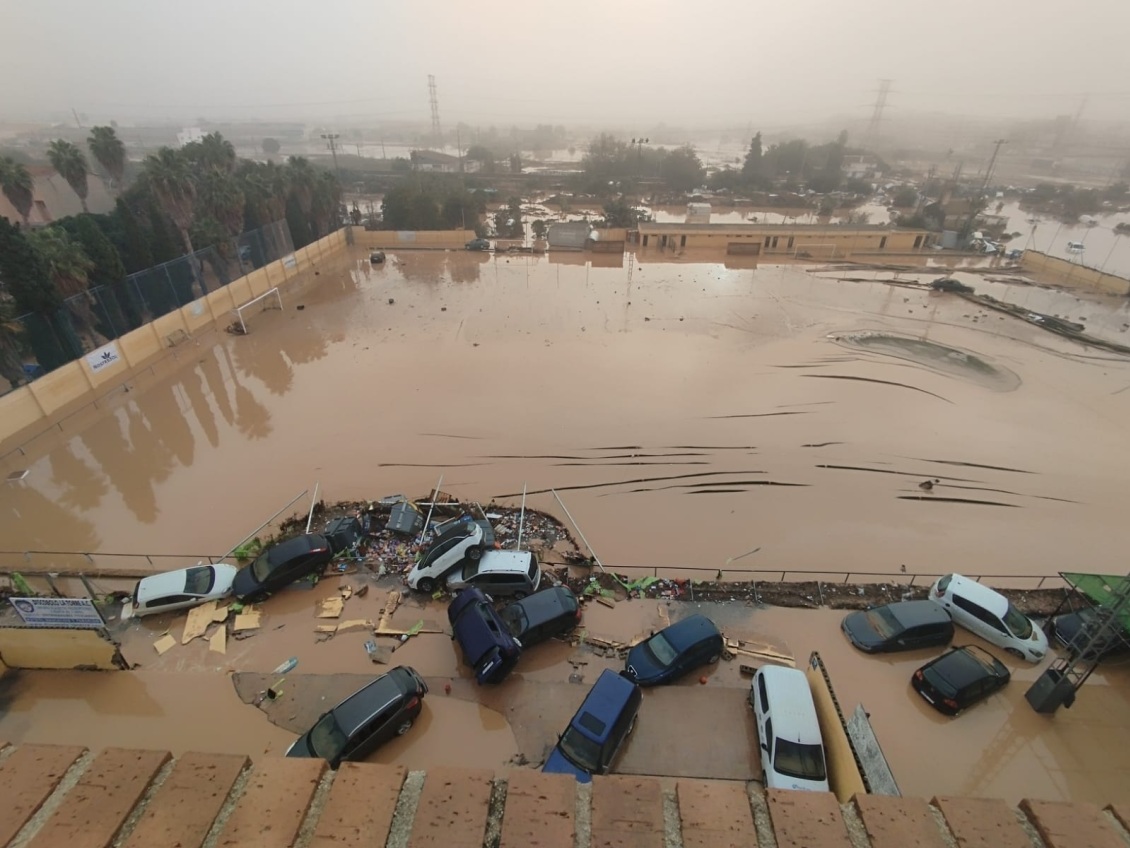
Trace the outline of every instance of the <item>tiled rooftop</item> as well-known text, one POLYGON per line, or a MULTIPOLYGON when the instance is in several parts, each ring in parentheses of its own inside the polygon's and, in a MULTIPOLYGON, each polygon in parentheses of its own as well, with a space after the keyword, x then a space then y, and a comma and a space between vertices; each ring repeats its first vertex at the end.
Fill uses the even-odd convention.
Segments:
POLYGON ((175 759, 165 752, 111 748, 95 754, 76 747, 27 745, 0 749, 0 845, 10 848, 192 848, 230 846, 262 848, 382 846, 396 848, 842 848, 1130 848, 1130 803, 1115 804, 1104 809, 1085 803, 1023 801, 1016 809, 997 799, 857 797, 842 805, 830 794, 763 790, 756 784, 616 776, 595 779, 591 787, 576 784, 572 778, 517 768, 501 775, 485 770, 436 769, 426 773, 373 764, 347 764, 335 773, 316 760, 266 758, 252 764, 245 756, 189 753, 175 759))

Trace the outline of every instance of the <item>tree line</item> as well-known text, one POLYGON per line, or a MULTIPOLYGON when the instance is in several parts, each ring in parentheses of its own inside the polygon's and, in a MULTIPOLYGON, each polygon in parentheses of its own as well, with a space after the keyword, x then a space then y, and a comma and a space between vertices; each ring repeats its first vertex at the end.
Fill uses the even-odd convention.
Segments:
POLYGON ((340 223, 341 188, 334 174, 314 168, 304 157, 291 157, 285 165, 239 159, 231 142, 214 132, 177 150, 165 146, 146 158, 129 186, 124 185, 128 163, 125 147, 112 127, 94 127, 86 145, 115 194, 115 208, 107 214, 89 214, 86 203, 92 169, 86 154, 73 142, 54 140, 47 151, 49 161, 78 197, 84 212, 34 229, 28 224, 34 201, 34 181, 26 166, 9 156, 0 157, 0 188, 24 221, 21 226, 0 218, 0 374, 15 385, 25 376, 22 363, 32 353, 46 371, 83 354, 82 338, 95 346, 168 310, 161 298, 189 301, 201 269, 185 262, 187 272, 171 282, 181 291, 142 293, 126 284, 126 276, 210 246, 218 262, 263 264, 262 257, 236 255, 235 236, 285 218, 297 249, 336 229, 340 223), (68 311, 63 301, 85 293, 68 311), (27 314, 22 324, 13 319, 27 314))

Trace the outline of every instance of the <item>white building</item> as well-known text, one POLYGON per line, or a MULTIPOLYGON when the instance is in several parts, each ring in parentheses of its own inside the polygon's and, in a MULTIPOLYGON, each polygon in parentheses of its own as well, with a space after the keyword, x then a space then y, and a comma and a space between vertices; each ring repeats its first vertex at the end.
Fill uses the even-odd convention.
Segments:
POLYGON ((178 146, 183 147, 192 142, 198 142, 202 140, 205 134, 201 128, 197 127, 187 127, 177 133, 178 146))

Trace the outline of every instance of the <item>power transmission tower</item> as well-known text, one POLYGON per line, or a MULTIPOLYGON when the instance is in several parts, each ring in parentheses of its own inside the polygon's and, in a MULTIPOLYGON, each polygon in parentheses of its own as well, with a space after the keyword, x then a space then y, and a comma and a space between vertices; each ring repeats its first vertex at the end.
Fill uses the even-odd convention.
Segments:
POLYGON ((435 79, 434 75, 428 74, 428 81, 431 115, 433 140, 437 150, 442 149, 443 144, 438 105, 438 99, 435 79))
POLYGON ((873 112, 865 136, 865 146, 871 148, 877 140, 883 114, 886 107, 892 81, 888 79, 880 79, 875 103, 873 108, 873 112))

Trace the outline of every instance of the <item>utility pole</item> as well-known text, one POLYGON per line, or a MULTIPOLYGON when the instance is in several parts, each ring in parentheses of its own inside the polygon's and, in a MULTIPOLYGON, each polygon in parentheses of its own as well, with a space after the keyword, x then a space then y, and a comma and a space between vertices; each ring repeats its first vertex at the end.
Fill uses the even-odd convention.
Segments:
POLYGON ((985 200, 987 190, 1001 146, 1008 142, 1004 139, 998 139, 994 141, 995 148, 984 175, 979 193, 970 203, 970 212, 962 231, 963 236, 967 238, 972 231, 974 221, 980 210, 979 208, 985 200))
POLYGON ((77 127, 81 129, 83 128, 76 109, 72 107, 72 113, 74 117, 75 121, 77 127))
POLYGON ((443 146, 442 132, 439 113, 437 88, 436 87, 435 76, 428 74, 429 97, 431 114, 432 132, 436 151, 441 151, 443 146))
POLYGON ((878 138, 882 117, 886 107, 892 81, 888 79, 880 79, 875 103, 873 107, 873 112, 865 135, 864 144, 865 148, 872 149, 878 138))
POLYGON ((341 182, 341 176, 336 155, 336 139, 340 138, 340 134, 336 133, 321 133, 321 138, 328 140, 334 164, 335 171, 337 175, 339 183, 341 182))

